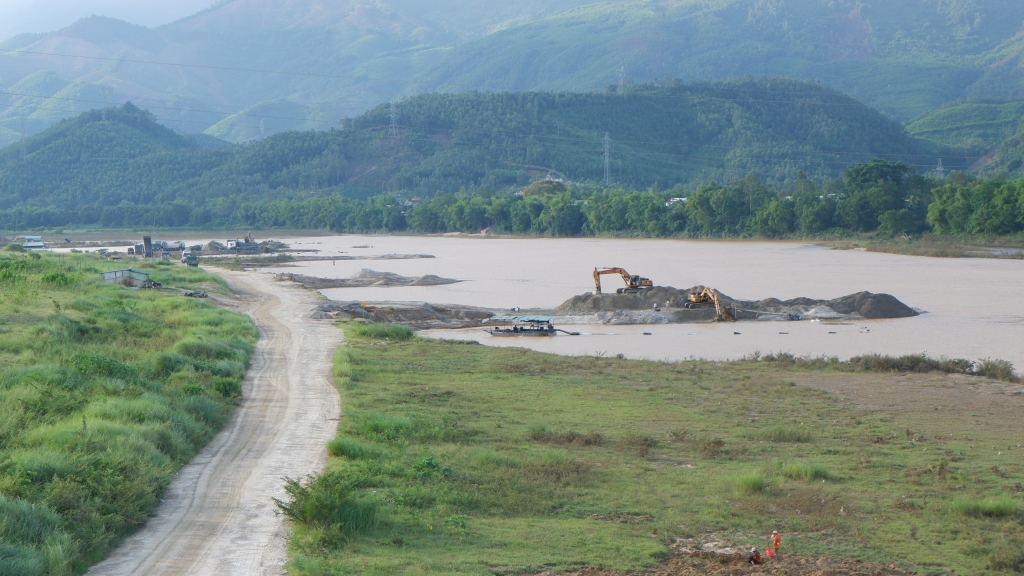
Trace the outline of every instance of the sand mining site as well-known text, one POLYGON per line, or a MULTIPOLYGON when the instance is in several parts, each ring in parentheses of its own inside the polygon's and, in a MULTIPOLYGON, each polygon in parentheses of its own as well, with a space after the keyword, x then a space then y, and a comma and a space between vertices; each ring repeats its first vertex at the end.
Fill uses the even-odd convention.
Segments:
MULTIPOLYGON (((756 301, 735 299, 702 285, 690 288, 654 287, 629 293, 602 294, 586 293, 572 297, 553 309, 501 309, 422 302, 398 302, 332 301, 319 305, 312 316, 319 319, 334 318, 356 319, 371 322, 401 323, 417 329, 464 328, 478 326, 494 316, 522 315, 551 317, 555 323, 577 325, 629 325, 703 323, 721 321, 804 321, 908 318, 921 314, 892 295, 860 292, 828 300, 801 297, 787 300, 768 298, 756 301)), ((309 289, 403 286, 430 286, 456 283, 461 281, 433 275, 410 277, 365 269, 348 279, 327 279, 288 273, 276 275, 278 280, 296 282, 309 289)))

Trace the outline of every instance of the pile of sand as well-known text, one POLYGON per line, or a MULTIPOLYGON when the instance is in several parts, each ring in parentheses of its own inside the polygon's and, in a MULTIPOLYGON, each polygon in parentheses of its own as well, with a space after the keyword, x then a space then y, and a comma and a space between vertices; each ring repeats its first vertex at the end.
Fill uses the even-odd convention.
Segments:
MULTIPOLYGON (((773 298, 756 301, 737 300, 719 292, 721 305, 736 313, 737 319, 758 319, 787 318, 791 315, 803 318, 854 318, 875 319, 911 317, 918 315, 916 311, 889 294, 874 294, 867 291, 829 300, 798 298, 785 301, 773 298)), ((702 291, 703 285, 687 289, 679 289, 671 287, 656 287, 632 294, 599 294, 587 293, 573 297, 559 306, 558 310, 567 312, 589 314, 608 312, 652 310, 655 304, 666 311, 677 310, 683 314, 687 313, 690 293, 702 291)))
POLYGON ((290 280, 302 284, 304 288, 313 289, 368 287, 423 286, 433 286, 451 284, 461 282, 461 280, 445 278, 430 274, 418 277, 408 277, 388 272, 379 272, 368 269, 363 269, 356 275, 346 279, 333 279, 321 278, 296 274, 278 274, 278 280, 290 280))

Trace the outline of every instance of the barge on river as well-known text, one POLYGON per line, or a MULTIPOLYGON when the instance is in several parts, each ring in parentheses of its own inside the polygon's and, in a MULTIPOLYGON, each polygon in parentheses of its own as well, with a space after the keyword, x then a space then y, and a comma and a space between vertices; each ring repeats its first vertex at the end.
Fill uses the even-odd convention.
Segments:
POLYGON ((487 331, 491 336, 500 337, 549 337, 554 336, 559 332, 570 335, 579 335, 579 332, 569 332, 555 328, 552 322, 554 317, 542 316, 495 316, 483 321, 492 325, 487 331))

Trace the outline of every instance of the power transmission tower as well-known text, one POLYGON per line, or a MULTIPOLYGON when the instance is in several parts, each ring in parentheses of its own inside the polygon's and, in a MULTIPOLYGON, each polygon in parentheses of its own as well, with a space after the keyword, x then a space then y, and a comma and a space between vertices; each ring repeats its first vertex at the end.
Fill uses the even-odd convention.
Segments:
POLYGON ((107 110, 110 106, 110 102, 113 92, 113 87, 104 85, 100 87, 103 95, 105 104, 102 113, 102 119, 105 121, 107 118, 107 110))
POLYGON ((938 179, 945 179, 946 171, 943 164, 941 157, 938 162, 938 165, 934 172, 938 179))
POLYGON ((606 132, 604 139, 604 170, 605 186, 610 187, 611 172, 610 169, 610 138, 608 133, 606 132))
POLYGON ((619 88, 618 90, 620 94, 624 93, 626 77, 625 67, 623 66, 618 69, 619 83, 619 88))
POLYGON ((394 139, 398 137, 398 127, 397 122, 398 116, 395 105, 394 101, 391 101, 390 106, 390 124, 388 134, 388 138, 394 139))

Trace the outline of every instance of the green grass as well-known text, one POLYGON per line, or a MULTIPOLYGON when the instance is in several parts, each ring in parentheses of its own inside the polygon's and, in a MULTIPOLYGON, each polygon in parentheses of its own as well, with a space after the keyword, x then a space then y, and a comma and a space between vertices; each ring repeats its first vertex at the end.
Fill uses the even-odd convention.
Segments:
POLYGON ((364 337, 391 340, 408 340, 414 336, 413 330, 406 326, 399 324, 366 324, 364 325, 358 325, 352 328, 354 334, 364 337))
POLYGON ((737 490, 744 494, 759 494, 764 492, 768 487, 768 481, 764 475, 760 473, 744 473, 733 477, 732 482, 737 490))
POLYGON ((781 469, 782 474, 788 479, 809 481, 826 479, 830 478, 830 474, 827 468, 823 465, 817 463, 805 462, 790 462, 783 465, 781 469))
MULTIPOLYGON (((81 573, 146 521, 175 472, 215 435, 240 399, 241 383, 257 333, 248 317, 218 309, 207 302, 182 297, 176 290, 137 290, 101 283, 100 272, 126 266, 86 254, 40 254, 7 250, 0 254, 0 269, 14 272, 0 287, 0 575, 60 575, 81 573)), ((152 278, 169 287, 223 290, 221 279, 199 270, 161 263, 131 263, 132 267, 151 270, 152 278)))
MULTIPOLYGON (((894 365, 920 369, 917 359, 864 358, 858 365, 826 361, 652 362, 590 357, 561 357, 520 350, 414 338, 401 341, 364 337, 348 324, 346 345, 337 352, 335 369, 345 410, 326 473, 336 485, 321 496, 376 506, 375 522, 353 530, 323 520, 295 521, 289 569, 292 574, 524 574, 594 566, 633 571, 656 567, 676 538, 713 538, 738 546, 761 545, 773 528, 783 532, 792 555, 847 557, 929 571, 928 566, 946 566, 960 573, 1013 573, 1016 559, 1024 557, 1024 528, 1020 516, 953 513, 950 502, 1005 498, 1020 505, 1022 498, 1010 490, 1024 475, 1015 419, 974 414, 967 408, 935 411, 931 405, 891 412, 861 410, 850 401, 792 383, 797 377, 872 379, 881 387, 900 386, 900 377, 889 374, 894 365)), ((928 377, 946 386, 942 371, 928 377)))
POLYGON ((1003 518, 1020 517, 1022 510, 1021 502, 1017 499, 1002 496, 1000 497, 993 497, 973 499, 962 498, 954 499, 950 504, 949 508, 951 512, 967 516, 991 518, 1003 518))

